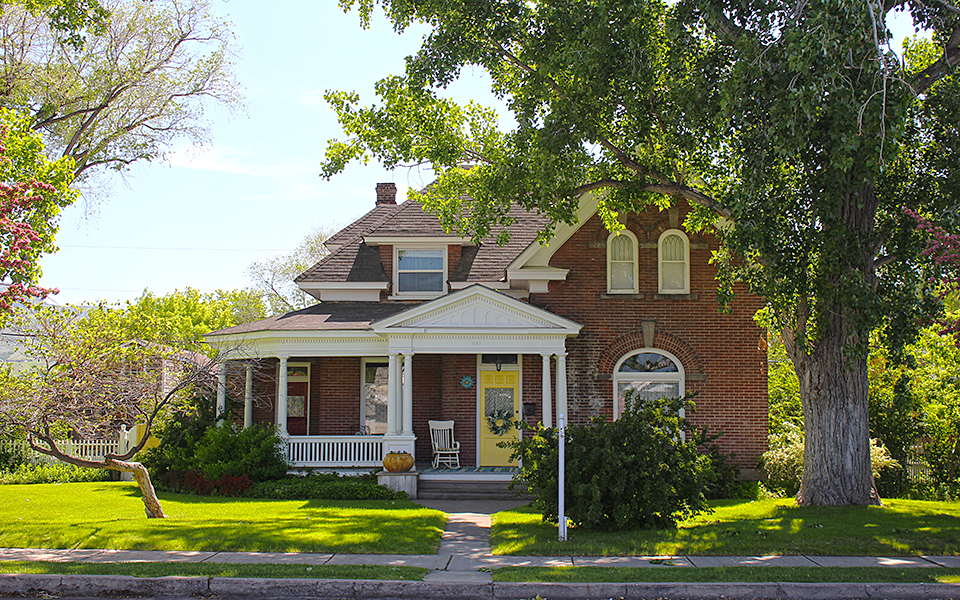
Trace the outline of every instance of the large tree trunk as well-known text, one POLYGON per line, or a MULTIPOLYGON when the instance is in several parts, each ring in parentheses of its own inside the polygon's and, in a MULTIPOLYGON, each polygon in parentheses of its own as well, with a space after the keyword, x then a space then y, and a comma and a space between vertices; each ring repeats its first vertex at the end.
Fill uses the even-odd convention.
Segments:
MULTIPOLYGON (((835 305, 827 308, 820 317, 815 346, 806 353, 798 350, 792 343, 789 349, 798 377, 804 416, 805 437, 803 478, 797 500, 800 505, 856 505, 879 504, 879 499, 874 490, 869 446, 867 350, 861 343, 861 334, 855 332, 849 318, 845 318, 843 308, 835 305)), ((792 342, 794 332, 788 332, 792 342)))
POLYGON ((132 473, 140 488, 147 518, 166 518, 156 494, 147 470, 140 462, 130 462, 107 458, 106 464, 108 469, 124 472, 128 472, 132 473))

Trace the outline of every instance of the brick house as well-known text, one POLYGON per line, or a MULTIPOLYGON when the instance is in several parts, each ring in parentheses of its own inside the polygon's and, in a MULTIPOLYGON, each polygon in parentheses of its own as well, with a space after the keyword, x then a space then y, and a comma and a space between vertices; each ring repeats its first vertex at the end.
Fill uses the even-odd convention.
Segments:
POLYGON ((497 436, 487 418, 498 410, 553 426, 562 413, 569 423, 584 423, 594 416, 618 418, 625 390, 633 388, 639 397, 697 392, 695 412, 686 415, 695 426, 725 433, 718 442, 751 477, 767 436, 767 376, 764 332, 752 320, 763 301, 741 289, 729 310, 722 313, 716 299, 715 269, 709 260, 719 244, 712 235, 690 234, 682 228, 688 205, 624 216, 624 231, 610 235, 596 215, 596 198, 583 197, 576 226, 559 225, 548 246, 537 243, 536 233, 546 222, 538 215, 522 212, 506 246, 488 240, 479 244, 443 231, 438 220, 412 201, 396 204, 394 184, 378 184, 375 208, 325 242, 331 253, 297 278, 298 286, 321 301, 310 308, 210 333, 207 341, 233 355, 221 370, 221 381, 240 381, 244 423, 276 424, 287 439, 290 458, 295 466, 358 467, 378 465, 385 451, 408 450, 423 464, 431 457, 428 420, 454 420, 462 467, 474 468, 507 466, 508 453, 496 443, 517 436, 516 428, 497 436))

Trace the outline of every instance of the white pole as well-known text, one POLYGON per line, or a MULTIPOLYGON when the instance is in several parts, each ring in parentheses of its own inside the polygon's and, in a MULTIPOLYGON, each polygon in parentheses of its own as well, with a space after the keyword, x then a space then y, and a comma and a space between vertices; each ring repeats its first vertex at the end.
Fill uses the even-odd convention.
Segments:
POLYGON ((559 457, 558 474, 559 487, 558 494, 558 511, 559 541, 567 541, 567 522, 565 514, 565 422, 563 414, 558 414, 558 428, 559 446, 558 459, 559 457))

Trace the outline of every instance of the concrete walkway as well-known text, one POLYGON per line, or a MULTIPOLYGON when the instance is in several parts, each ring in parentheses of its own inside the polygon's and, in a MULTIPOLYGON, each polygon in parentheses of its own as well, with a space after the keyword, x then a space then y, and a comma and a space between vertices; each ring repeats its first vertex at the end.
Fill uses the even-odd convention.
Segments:
POLYGON ((372 555, 301 553, 216 552, 178 552, 78 549, 0 549, 0 560, 16 560, 90 563, 119 562, 187 562, 326 565, 358 564, 424 567, 430 570, 422 582, 346 582, 338 580, 261 580, 218 578, 166 578, 138 581, 139 578, 95 576, 26 576, 0 575, 0 595, 26 595, 51 594, 64 596, 123 595, 194 595, 353 598, 397 597, 440 598, 455 596, 463 599, 529 598, 539 594, 551 598, 669 597, 726 598, 870 598, 885 597, 908 598, 960 597, 960 584, 686 584, 682 583, 656 584, 553 584, 537 583, 523 584, 493 583, 491 570, 508 566, 582 566, 667 568, 671 566, 696 567, 768 566, 791 567, 835 567, 960 568, 960 556, 879 557, 865 556, 628 556, 595 557, 565 556, 492 556, 490 544, 490 514, 516 506, 520 503, 477 501, 420 501, 424 505, 450 514, 436 555, 372 555))

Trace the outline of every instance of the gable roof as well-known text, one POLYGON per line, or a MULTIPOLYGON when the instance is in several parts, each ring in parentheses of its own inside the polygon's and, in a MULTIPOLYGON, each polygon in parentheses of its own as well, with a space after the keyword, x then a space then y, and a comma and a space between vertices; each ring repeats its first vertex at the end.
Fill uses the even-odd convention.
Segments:
POLYGON ((419 202, 409 199, 400 205, 380 205, 329 238, 326 243, 335 250, 294 279, 297 284, 325 283, 390 282, 391 276, 384 268, 374 244, 395 244, 404 239, 421 242, 427 240, 463 245, 460 262, 452 267, 451 281, 462 282, 499 281, 505 278, 507 266, 526 248, 535 241, 537 232, 548 223, 548 219, 514 205, 511 212, 517 216, 517 223, 509 227, 511 234, 510 240, 501 247, 495 241, 502 228, 497 228, 478 246, 473 245, 468 238, 444 231, 438 218, 425 210, 419 202))

